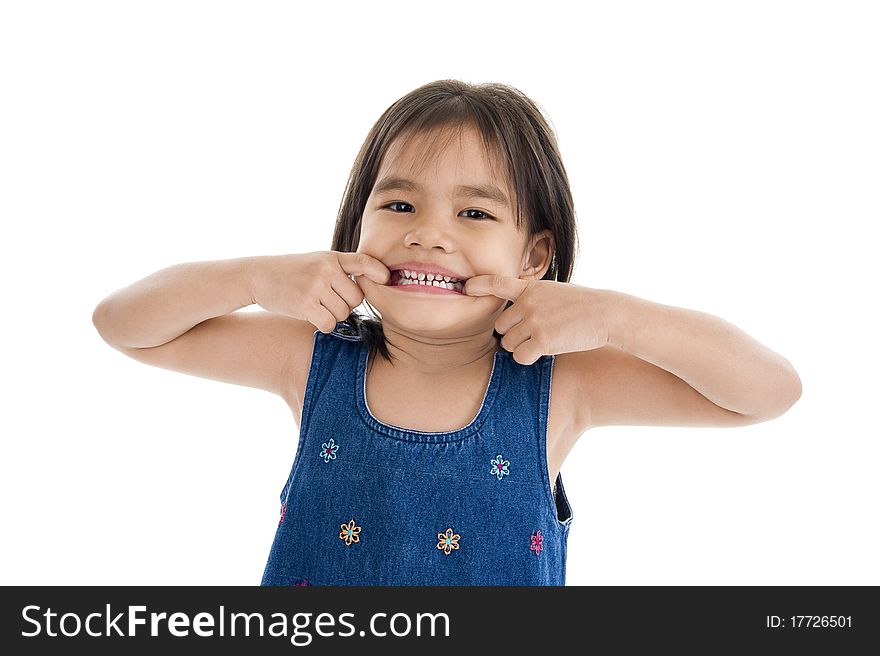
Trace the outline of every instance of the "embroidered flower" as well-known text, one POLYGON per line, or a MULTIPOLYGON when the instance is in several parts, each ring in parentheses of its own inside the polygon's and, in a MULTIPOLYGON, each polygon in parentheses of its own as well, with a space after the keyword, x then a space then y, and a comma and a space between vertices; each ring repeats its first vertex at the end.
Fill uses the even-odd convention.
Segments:
POLYGON ((347 524, 340 524, 341 530, 339 536, 341 540, 345 541, 346 545, 350 545, 354 542, 359 542, 359 534, 362 527, 356 525, 353 519, 347 524))
POLYGON ((447 556, 453 550, 459 549, 459 545, 460 535, 454 533, 452 528, 448 528, 445 533, 438 533, 438 538, 437 549, 443 550, 447 556))
POLYGON ((282 507, 278 524, 279 527, 283 521, 286 510, 286 502, 282 507))
POLYGON ((509 475, 509 461, 503 459, 502 455, 498 454, 495 459, 491 459, 491 464, 490 475, 495 475, 500 481, 504 475, 509 475))
POLYGON ((530 550, 535 552, 536 556, 540 554, 543 549, 543 541, 544 539, 541 531, 539 529, 536 533, 531 536, 531 545, 530 550))
POLYGON ((320 457, 324 458, 325 462, 328 462, 332 459, 336 459, 336 453, 340 445, 335 444, 332 437, 327 443, 323 443, 320 455, 320 457))

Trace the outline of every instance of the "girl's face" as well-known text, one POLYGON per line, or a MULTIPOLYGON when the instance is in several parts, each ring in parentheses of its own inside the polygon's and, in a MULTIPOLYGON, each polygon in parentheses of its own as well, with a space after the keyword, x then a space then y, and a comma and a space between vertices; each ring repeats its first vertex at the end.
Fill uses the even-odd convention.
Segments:
MULTIPOLYGON (((527 243, 525 235, 517 230, 515 223, 513 189, 506 179, 495 177, 485 157, 481 136, 472 128, 464 127, 459 137, 456 129, 444 149, 436 153, 424 150, 437 134, 419 135, 405 142, 394 141, 384 158, 363 213, 358 250, 383 262, 392 272, 392 284, 397 278, 395 269, 408 262, 424 263, 423 268, 430 271, 434 265, 454 273, 463 281, 476 275, 495 274, 511 277, 541 279, 549 266, 552 256, 550 231, 545 231, 527 243), (425 151, 432 155, 424 166, 419 166, 416 158, 425 151)), ((451 337, 474 336, 492 331, 495 320, 504 309, 506 300, 492 296, 469 296, 462 294, 413 291, 420 288, 377 284, 361 275, 358 281, 367 300, 381 315, 386 331, 409 332, 420 336, 451 337)), ((503 173, 504 167, 496 163, 496 170, 503 173)))

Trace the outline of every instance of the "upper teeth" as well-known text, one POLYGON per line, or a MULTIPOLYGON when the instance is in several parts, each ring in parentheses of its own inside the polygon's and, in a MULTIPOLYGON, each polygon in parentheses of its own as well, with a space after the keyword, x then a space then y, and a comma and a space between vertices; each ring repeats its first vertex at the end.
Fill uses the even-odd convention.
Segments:
POLYGON ((443 280, 446 282, 460 282, 456 279, 452 278, 449 276, 443 276, 438 274, 418 272, 406 270, 401 270, 405 277, 415 279, 432 281, 435 280, 443 280))
POLYGON ((414 281, 408 284, 430 284, 434 286, 443 287, 460 290, 463 286, 460 281, 449 276, 445 276, 438 274, 418 272, 407 270, 400 270, 402 277, 414 281))

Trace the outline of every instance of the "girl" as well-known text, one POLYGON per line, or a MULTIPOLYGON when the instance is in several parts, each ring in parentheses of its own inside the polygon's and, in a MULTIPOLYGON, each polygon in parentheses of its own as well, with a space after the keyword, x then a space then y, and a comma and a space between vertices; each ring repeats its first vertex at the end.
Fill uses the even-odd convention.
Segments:
POLYGON ((366 584, 395 585, 563 585, 567 538, 573 515, 558 471, 577 438, 591 427, 606 425, 742 426, 779 416, 800 397, 800 380, 788 361, 721 319, 703 313, 651 303, 626 294, 570 284, 576 235, 572 197, 554 134, 534 103, 511 86, 444 80, 422 86, 392 104, 372 128, 357 157, 339 211, 331 251, 178 264, 107 296, 94 311, 94 322, 103 339, 123 353, 151 365, 272 391, 289 403, 300 429, 296 455, 281 492, 278 525, 262 580, 263 585, 366 584), (234 312, 255 302, 266 312, 234 312), (354 312, 365 300, 372 316, 354 312))

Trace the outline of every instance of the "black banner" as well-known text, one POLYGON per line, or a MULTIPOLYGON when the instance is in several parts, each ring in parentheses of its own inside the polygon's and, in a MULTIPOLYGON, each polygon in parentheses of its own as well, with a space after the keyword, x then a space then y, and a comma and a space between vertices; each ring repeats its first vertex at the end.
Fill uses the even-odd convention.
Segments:
POLYGON ((799 653, 856 653, 855 649, 878 644, 880 615, 877 587, 753 587, 574 587, 556 588, 506 587, 46 587, 1 587, 2 650, 5 654, 120 653, 131 647, 154 647, 164 655, 232 644, 254 653, 295 653, 302 648, 314 653, 341 653, 341 649, 389 653, 450 653, 449 649, 484 649, 520 653, 526 650, 557 651, 563 646, 586 652, 599 648, 705 653, 741 648, 797 649, 799 653))

